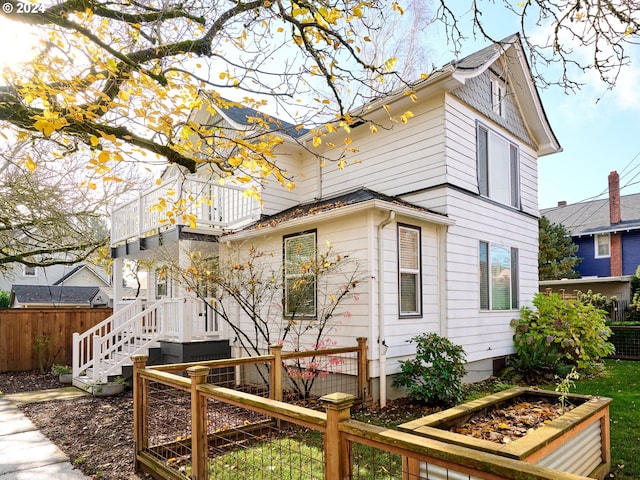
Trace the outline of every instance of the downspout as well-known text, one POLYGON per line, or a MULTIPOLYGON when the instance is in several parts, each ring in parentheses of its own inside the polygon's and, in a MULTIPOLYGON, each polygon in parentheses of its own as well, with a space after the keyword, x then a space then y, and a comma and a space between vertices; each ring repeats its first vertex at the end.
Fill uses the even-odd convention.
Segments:
POLYGON ((383 408, 386 406, 386 355, 388 347, 386 344, 385 335, 384 306, 384 270, 383 229, 395 219, 395 212, 391 210, 387 218, 380 223, 377 228, 378 244, 378 334, 379 356, 379 387, 380 407, 383 408))

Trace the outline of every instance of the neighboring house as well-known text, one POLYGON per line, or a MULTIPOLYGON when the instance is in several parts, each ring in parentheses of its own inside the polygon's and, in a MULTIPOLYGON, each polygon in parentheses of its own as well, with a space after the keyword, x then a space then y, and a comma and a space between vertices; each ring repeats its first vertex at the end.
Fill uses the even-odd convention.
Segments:
POLYGON ((20 264, 16 264, 10 271, 0 275, 0 290, 10 291, 12 285, 71 285, 86 286, 109 287, 110 283, 106 272, 98 267, 85 264, 73 265, 53 265, 45 267, 30 267, 20 264))
POLYGON ((608 198, 568 205, 560 201, 557 207, 541 210, 541 214, 548 218, 551 223, 563 225, 571 235, 573 241, 578 247, 576 254, 583 261, 575 268, 581 278, 576 280, 545 281, 540 283, 541 290, 551 288, 555 290, 562 289, 571 294, 575 289, 585 292, 589 290, 609 296, 616 295, 622 302, 630 300, 630 282, 640 264, 640 194, 620 196, 619 174, 614 170, 608 176, 609 193, 608 198))
MULTIPOLYGON (((228 255, 237 245, 255 245, 281 259, 299 245, 313 255, 328 241, 339 251, 362 263, 367 279, 358 288, 360 299, 348 304, 349 313, 332 339, 342 346, 355 344, 355 337, 367 337, 374 396, 383 403, 391 391, 391 375, 399 371, 399 361, 415 355, 415 346, 406 341, 423 332, 436 332, 465 347, 470 380, 487 377, 503 365, 505 357, 514 352, 510 322, 538 291, 537 250, 538 211, 537 202, 537 158, 561 150, 544 113, 519 37, 515 34, 500 45, 493 45, 438 70, 415 85, 416 104, 404 92, 368 107, 367 118, 382 125, 389 123, 389 114, 400 115, 409 110, 414 114, 407 124, 399 122, 390 129, 381 128, 373 135, 367 125, 353 126, 349 137, 359 152, 350 156, 361 161, 342 170, 332 165, 322 167, 319 159, 303 146, 312 142, 312 133, 290 129, 275 154, 279 167, 295 177, 296 188, 289 191, 272 182, 261 187, 262 204, 243 194, 242 189, 198 173, 183 180, 168 178, 135 201, 114 209, 112 217, 112 256, 114 260, 114 323, 125 327, 128 322, 152 317, 162 323, 163 337, 149 337, 136 351, 158 343, 165 349, 194 344, 206 345, 211 355, 217 348, 235 355, 243 355, 201 301, 164 272, 161 262, 149 271, 147 291, 159 300, 142 313, 141 306, 120 303, 124 259, 152 260, 164 252, 186 268, 190 263, 188 251, 201 250, 211 255, 228 255), (196 226, 164 223, 148 208, 172 188, 183 198, 196 197, 189 212, 197 216, 196 226), (209 201, 198 201, 198 193, 205 191, 209 201), (172 315, 161 313, 171 306, 172 315)), ((212 115, 204 109, 192 117, 199 122, 249 130, 258 128, 237 110, 221 110, 212 115)), ((99 364, 101 375, 116 374, 118 366, 105 368, 102 358, 88 358, 73 367, 76 375, 99 364)), ((322 153, 331 154, 330 142, 343 145, 345 133, 339 130, 324 137, 322 153)), ((90 331, 77 342, 89 341, 90 331)), ((239 313, 236 322, 247 322, 239 313)))
POLYGON ((92 306, 92 302, 97 302, 95 306, 106 306, 106 299, 101 297, 100 287, 84 286, 38 285, 13 285, 10 294, 10 308, 73 308, 82 307, 87 308, 92 306))

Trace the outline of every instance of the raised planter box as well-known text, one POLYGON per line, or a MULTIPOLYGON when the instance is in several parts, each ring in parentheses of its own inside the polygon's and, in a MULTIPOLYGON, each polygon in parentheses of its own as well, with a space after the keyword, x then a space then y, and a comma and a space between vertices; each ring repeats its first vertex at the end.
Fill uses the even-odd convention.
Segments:
POLYGON ((532 431, 523 437, 506 444, 501 444, 448 431, 452 427, 464 424, 473 415, 510 401, 518 397, 529 397, 543 398, 553 401, 559 401, 561 394, 557 392, 527 388, 514 388, 476 400, 400 425, 399 430, 457 445, 546 467, 565 472, 602 480, 610 472, 610 445, 609 410, 610 398, 570 394, 566 396, 567 401, 580 405, 547 424, 532 431))

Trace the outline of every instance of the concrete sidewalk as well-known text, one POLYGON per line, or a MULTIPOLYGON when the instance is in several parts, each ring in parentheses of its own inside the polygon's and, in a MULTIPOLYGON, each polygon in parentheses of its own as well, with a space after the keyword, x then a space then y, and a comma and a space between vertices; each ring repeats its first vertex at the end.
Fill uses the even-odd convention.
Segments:
MULTIPOLYGON (((17 402, 24 401, 20 394, 4 396, 0 394, 0 480, 84 480, 92 478, 83 474, 80 470, 74 469, 69 459, 57 446, 41 433, 25 415, 17 407, 17 402)), ((50 396, 46 392, 37 392, 41 398, 50 396)))

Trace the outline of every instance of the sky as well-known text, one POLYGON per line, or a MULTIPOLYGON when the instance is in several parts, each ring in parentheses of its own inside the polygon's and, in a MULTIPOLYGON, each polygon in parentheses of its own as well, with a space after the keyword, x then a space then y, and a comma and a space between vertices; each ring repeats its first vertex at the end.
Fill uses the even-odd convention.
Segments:
MULTIPOLYGON (((565 201, 570 204, 599 197, 606 198, 608 191, 608 174, 615 169, 620 175, 621 194, 640 193, 640 88, 637 83, 640 78, 640 48, 636 47, 631 53, 631 65, 624 67, 614 90, 607 91, 598 77, 591 73, 580 79, 587 83, 578 93, 568 94, 558 87, 550 87, 540 91, 544 108, 552 128, 563 150, 559 153, 538 158, 539 184, 539 208, 556 207, 559 201, 565 201)), ((495 38, 506 38, 518 30, 516 19, 500 5, 500 0, 495 3, 479 0, 488 34, 495 38)), ((435 65, 443 65, 454 58, 442 41, 439 47, 430 55, 435 65)), ((467 12, 469 6, 460 6, 471 2, 457 0, 458 17, 465 32, 470 33, 471 18, 467 12)), ((471 38, 463 48, 462 57, 488 45, 486 40, 479 39, 475 42, 471 38)))
MULTIPOLYGON (((578 93, 568 94, 558 87, 550 87, 540 92, 547 117, 564 151, 559 153, 539 158, 539 208, 555 207, 559 201, 574 203, 607 195, 607 176, 615 169, 621 176, 622 195, 640 192, 640 89, 637 84, 640 74, 640 46, 631 52, 632 63, 622 71, 615 89, 608 91, 595 75, 589 74, 580 79, 587 83, 578 93)), ((479 5, 483 12, 484 25, 488 33, 495 38, 506 38, 518 30, 517 19, 506 11, 501 1, 479 0, 479 5)), ((0 40, 3 45, 12 45, 0 52, 0 63, 10 63, 14 60, 25 56, 28 44, 20 34, 11 28, 0 28, 0 40)), ((443 29, 433 25, 430 29, 428 45, 430 62, 437 66, 445 65, 455 57, 443 38, 443 29)), ((457 0, 448 4, 455 5, 456 13, 463 31, 469 38, 463 47, 462 56, 469 54, 489 44, 483 39, 473 40, 471 33, 471 19, 468 11, 470 0, 457 0)), ((0 19, 0 27, 8 23, 0 19)))

